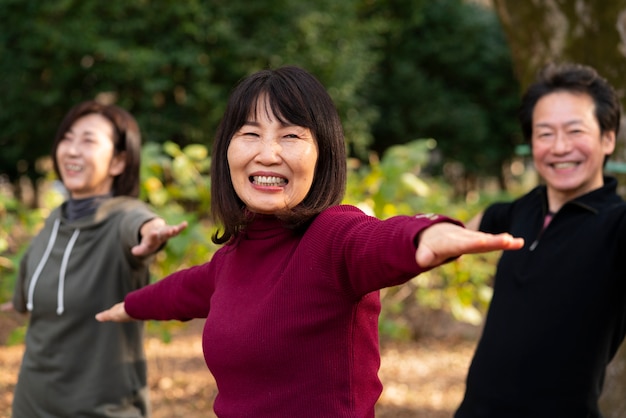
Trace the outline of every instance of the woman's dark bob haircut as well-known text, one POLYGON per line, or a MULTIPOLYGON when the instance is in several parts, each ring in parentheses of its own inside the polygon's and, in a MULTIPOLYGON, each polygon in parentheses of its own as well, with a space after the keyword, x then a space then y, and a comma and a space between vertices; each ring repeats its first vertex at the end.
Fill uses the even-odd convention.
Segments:
POLYGON ((56 156, 57 149, 60 142, 78 119, 91 114, 97 114, 101 115, 110 121, 114 129, 113 139, 115 156, 123 152, 125 156, 125 168, 123 172, 114 178, 112 189, 113 196, 122 196, 139 197, 139 183, 141 144, 141 134, 135 118, 125 110, 115 105, 107 105, 91 100, 76 104, 66 115, 62 121, 55 135, 51 153, 55 172, 58 178, 62 180, 56 156))
POLYGON ((239 82, 231 94, 223 117, 216 133, 212 151, 211 178, 211 211, 214 218, 223 225, 223 231, 218 231, 213 237, 213 242, 221 244, 227 242, 245 228, 251 217, 242 201, 235 192, 230 175, 227 157, 227 153, 231 139, 250 117, 256 115, 258 99, 263 96, 268 101, 271 111, 280 122, 309 128, 318 145, 318 156, 312 186, 305 198, 299 205, 276 214, 288 226, 294 228, 305 226, 315 216, 324 210, 341 202, 345 192, 347 174, 346 163, 346 151, 343 130, 335 105, 322 84, 308 72, 295 66, 286 66, 272 70, 263 70, 253 74, 239 82))
POLYGON ((595 115, 602 133, 613 131, 617 137, 620 126, 620 105, 618 96, 610 84, 591 67, 579 64, 567 63, 561 65, 549 64, 539 72, 537 79, 527 90, 522 99, 519 114, 519 118, 524 137, 528 141, 532 140, 533 118, 534 108, 539 100, 546 95, 556 92, 563 91, 578 94, 586 94, 593 99, 595 106, 595 115))

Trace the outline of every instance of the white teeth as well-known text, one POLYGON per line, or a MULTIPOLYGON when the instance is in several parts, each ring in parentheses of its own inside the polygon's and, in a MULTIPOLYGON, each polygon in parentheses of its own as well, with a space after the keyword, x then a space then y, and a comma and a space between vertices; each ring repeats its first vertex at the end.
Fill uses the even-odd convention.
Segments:
POLYGON ((553 164, 554 168, 561 169, 571 168, 576 166, 577 164, 578 163, 570 162, 564 162, 560 163, 557 163, 553 164))
POLYGON ((76 171, 80 171, 82 170, 82 166, 73 164, 66 164, 65 167, 67 170, 76 171))
POLYGON ((284 186, 287 182, 284 178, 273 176, 253 176, 252 179, 254 184, 266 186, 284 186))

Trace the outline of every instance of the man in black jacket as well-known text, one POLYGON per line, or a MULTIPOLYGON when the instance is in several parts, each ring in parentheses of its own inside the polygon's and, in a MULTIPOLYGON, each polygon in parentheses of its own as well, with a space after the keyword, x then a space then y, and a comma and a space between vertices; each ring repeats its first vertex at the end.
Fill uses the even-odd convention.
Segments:
POLYGON ((468 223, 468 227, 491 233, 507 232, 525 239, 524 249, 504 252, 498 264, 493 296, 482 335, 468 373, 465 397, 455 416, 459 418, 498 417, 601 418, 598 403, 606 367, 620 346, 626 331, 626 205, 616 192, 617 181, 603 174, 604 163, 614 150, 620 122, 620 105, 614 89, 590 67, 567 64, 546 67, 524 95, 519 113, 524 136, 530 141, 535 167, 545 183, 513 202, 493 204, 468 223))

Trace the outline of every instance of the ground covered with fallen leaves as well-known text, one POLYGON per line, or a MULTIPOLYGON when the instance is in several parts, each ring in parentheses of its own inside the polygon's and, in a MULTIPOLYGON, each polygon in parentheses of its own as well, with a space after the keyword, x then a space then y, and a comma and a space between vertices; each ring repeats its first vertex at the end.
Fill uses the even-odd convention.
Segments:
MULTIPOLYGON (((464 388, 464 379, 476 341, 471 338, 427 336, 416 341, 406 342, 383 341, 381 345, 382 363, 379 375, 385 388, 377 406, 377 418, 450 418, 461 400, 464 388)), ((149 386, 154 418, 186 418, 215 417, 212 411, 212 402, 216 394, 215 382, 207 369, 202 356, 201 337, 202 321, 194 320, 182 327, 178 327, 173 331, 171 341, 166 343, 159 336, 149 335, 145 342, 148 359, 149 386)), ((11 401, 24 345, 8 346, 4 344, 8 328, 18 325, 20 320, 6 314, 0 314, 0 345, 0 418, 9 418, 11 401)))

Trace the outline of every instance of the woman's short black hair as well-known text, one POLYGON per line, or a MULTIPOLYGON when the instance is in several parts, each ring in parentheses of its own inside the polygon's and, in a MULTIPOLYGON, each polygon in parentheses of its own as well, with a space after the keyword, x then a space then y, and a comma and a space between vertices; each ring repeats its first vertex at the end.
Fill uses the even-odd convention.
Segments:
POLYGON ((261 96, 266 96, 272 112, 282 122, 304 127, 310 129, 317 143, 318 151, 318 158, 311 188, 302 202, 297 206, 277 215, 289 226, 297 228, 304 225, 326 208, 340 203, 344 196, 347 176, 345 143, 343 130, 335 105, 323 85, 312 75, 303 69, 293 66, 286 66, 277 69, 260 71, 241 80, 231 93, 225 112, 216 133, 211 156, 211 211, 214 218, 223 225, 223 230, 214 235, 213 241, 217 243, 225 243, 238 234, 250 220, 250 216, 241 200, 237 195, 231 180, 227 157, 227 153, 232 137, 256 111, 257 101, 261 96))
POLYGON ((60 142, 78 119, 91 114, 98 114, 104 117, 112 123, 113 131, 114 155, 125 152, 125 168, 123 172, 114 178, 112 189, 113 196, 125 196, 138 197, 139 193, 140 160, 141 152, 141 135, 138 124, 133 116, 125 110, 115 105, 107 105, 90 99, 76 105, 68 111, 57 130, 52 147, 52 156, 54 169, 58 178, 62 180, 56 156, 56 152, 60 142))

